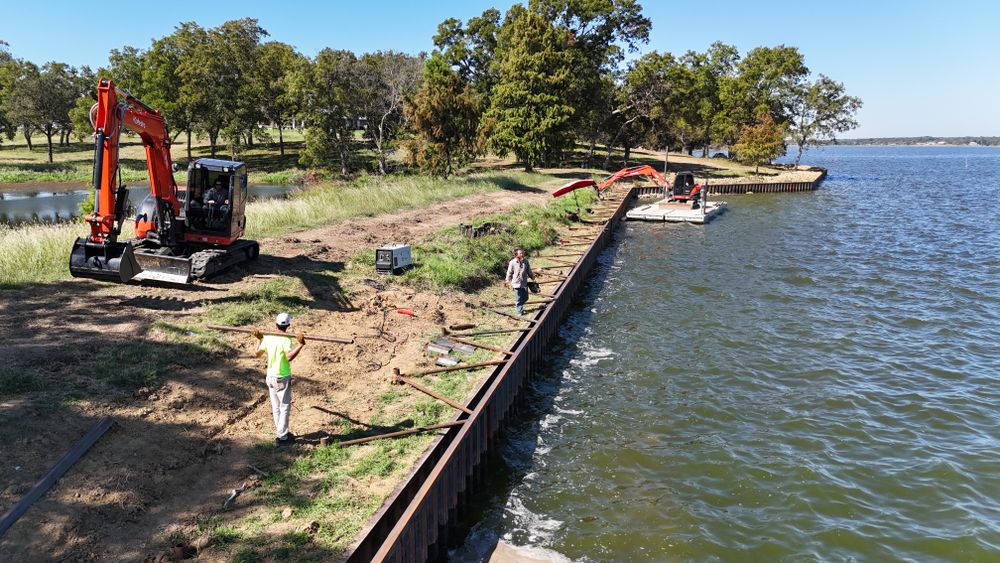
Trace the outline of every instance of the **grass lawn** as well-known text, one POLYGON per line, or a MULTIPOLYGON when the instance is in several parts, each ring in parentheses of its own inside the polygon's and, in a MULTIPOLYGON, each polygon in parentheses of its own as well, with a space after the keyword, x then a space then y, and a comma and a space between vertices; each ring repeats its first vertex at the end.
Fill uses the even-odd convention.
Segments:
MULTIPOLYGON (((89 139, 81 141, 74 139, 68 146, 53 145, 53 163, 48 163, 48 150, 43 138, 36 135, 33 139, 33 149, 29 151, 22 135, 12 140, 4 139, 0 147, 0 183, 60 182, 89 184, 92 178, 94 143, 89 139)), ((299 154, 304 144, 302 131, 283 131, 285 155, 279 154, 277 129, 264 129, 255 147, 239 155, 238 160, 246 162, 250 171, 250 182, 262 184, 291 184, 302 183, 306 172, 298 163, 299 154)), ((145 152, 139 137, 132 135, 123 135, 120 154, 123 181, 127 183, 148 183, 145 152)), ((183 133, 175 140, 172 150, 172 158, 183 167, 174 177, 179 183, 185 178, 187 138, 183 133)), ((192 141, 192 158, 199 158, 212 156, 208 138, 194 137, 192 141)), ((216 157, 226 159, 233 158, 222 145, 217 152, 216 157)))

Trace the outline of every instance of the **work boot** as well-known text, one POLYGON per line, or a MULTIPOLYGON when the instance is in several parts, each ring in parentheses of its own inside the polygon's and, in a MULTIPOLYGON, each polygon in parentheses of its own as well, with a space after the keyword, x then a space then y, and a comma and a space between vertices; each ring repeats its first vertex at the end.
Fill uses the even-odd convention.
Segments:
POLYGON ((289 432, 284 437, 275 439, 275 443, 279 445, 287 445, 294 444, 296 440, 295 435, 289 432))

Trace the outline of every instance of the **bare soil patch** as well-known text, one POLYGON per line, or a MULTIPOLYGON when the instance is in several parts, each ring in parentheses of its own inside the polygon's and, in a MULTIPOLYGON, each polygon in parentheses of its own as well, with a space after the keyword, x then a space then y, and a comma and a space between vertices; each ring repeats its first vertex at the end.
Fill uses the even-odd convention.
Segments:
POLYGON ((526 203, 542 203, 549 197, 546 191, 522 190, 475 195, 428 208, 408 210, 319 228, 261 242, 264 254, 256 263, 191 287, 108 285, 83 279, 0 293, 1 366, 16 366, 25 375, 28 392, 0 397, 0 512, 12 506, 85 431, 102 416, 112 415, 118 423, 0 540, 0 561, 105 560, 136 561, 162 559, 176 537, 197 534, 197 523, 217 513, 232 489, 254 479, 254 447, 274 437, 261 362, 251 357, 256 341, 247 336, 220 335, 220 352, 206 355, 169 332, 199 325, 206 311, 278 274, 301 280, 301 301, 309 311, 295 319, 294 330, 355 338, 355 345, 309 344, 296 362, 292 430, 301 436, 322 430, 334 433, 365 419, 378 408, 377 397, 394 387, 387 376, 393 366, 410 369, 428 362, 421 349, 442 324, 467 322, 473 318, 461 295, 441 294, 388 285, 373 274, 348 276, 349 258, 385 243, 414 241, 447 226, 526 203), (169 363, 151 385, 118 386, 104 377, 109 366, 134 365, 134 380, 142 382, 145 351, 169 363), (339 420, 314 408, 313 404, 339 413, 339 420), (416 312, 416 317, 395 314, 397 306, 416 312))

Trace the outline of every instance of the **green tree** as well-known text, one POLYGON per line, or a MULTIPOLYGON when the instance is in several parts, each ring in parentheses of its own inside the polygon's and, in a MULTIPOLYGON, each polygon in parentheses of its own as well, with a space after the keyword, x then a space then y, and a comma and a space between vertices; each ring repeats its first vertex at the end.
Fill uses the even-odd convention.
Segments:
POLYGON ((190 129, 205 133, 209 139, 211 155, 215 157, 218 147, 219 134, 228 121, 228 116, 232 111, 231 96, 235 95, 235 90, 232 86, 233 76, 223 76, 224 71, 218 41, 205 29, 193 22, 184 22, 177 27, 173 35, 180 46, 179 58, 177 62, 176 73, 178 93, 177 103, 190 112, 190 129))
POLYGON ((109 67, 104 69, 105 73, 101 78, 109 78, 115 82, 116 86, 130 93, 140 99, 144 100, 149 96, 144 86, 144 73, 147 62, 144 51, 131 46, 126 46, 121 49, 113 49, 109 55, 109 67))
POLYGON ((13 138, 17 128, 17 124, 11 120, 4 109, 5 100, 11 91, 14 83, 19 73, 19 64, 9 52, 7 43, 0 39, 0 136, 0 143, 2 143, 2 136, 6 136, 9 140, 13 138))
MULTIPOLYGON (((26 73, 15 82, 8 103, 7 112, 15 122, 20 123, 26 132, 30 130, 37 130, 43 133, 47 139, 49 163, 53 162, 52 138, 56 133, 68 128, 70 122, 69 113, 75 102, 77 89, 74 84, 76 70, 62 63, 50 62, 43 67, 40 72, 26 73)), ((31 136, 27 133, 26 139, 31 136)))
POLYGON ((194 109, 183 96, 186 91, 183 80, 190 74, 181 74, 182 62, 195 57, 193 50, 202 45, 204 31, 193 24, 180 24, 171 35, 153 41, 150 49, 146 51, 142 79, 144 101, 151 106, 160 110, 169 128, 176 136, 183 132, 187 138, 187 159, 192 160, 192 140, 195 123, 195 114, 194 109))
POLYGON ((473 85, 479 94, 486 98, 498 80, 492 64, 497 44, 497 34, 500 28, 502 19, 500 11, 494 8, 488 8, 480 16, 471 18, 464 27, 462 21, 455 18, 449 18, 439 25, 433 40, 443 59, 457 72, 461 79, 473 85))
POLYGON ((253 136, 257 125, 266 119, 263 109, 265 93, 264 81, 257 79, 260 75, 258 68, 261 40, 269 34, 251 17, 226 22, 211 31, 211 52, 217 59, 215 63, 220 74, 215 78, 220 82, 219 90, 223 92, 225 97, 219 104, 226 110, 222 123, 222 134, 234 159, 238 158, 245 146, 253 147, 253 136))
POLYGON ((446 177, 450 176, 454 167, 463 165, 473 159, 479 152, 477 133, 481 108, 480 98, 472 86, 461 78, 439 52, 435 52, 425 63, 422 83, 412 101, 404 107, 414 138, 405 145, 411 162, 425 172, 446 177))
POLYGON ((788 119, 785 110, 799 85, 810 73, 798 48, 781 45, 776 47, 759 47, 752 50, 736 65, 736 74, 720 79, 720 100, 722 111, 715 125, 720 141, 731 142, 744 126, 752 122, 762 112, 768 112, 776 122, 784 124, 788 119))
POLYGON ((786 149, 785 141, 786 127, 777 123, 768 112, 760 112, 753 124, 747 125, 742 128, 739 141, 732 147, 735 153, 736 160, 744 164, 755 166, 755 173, 759 173, 759 165, 768 163, 784 153, 786 149))
POLYGON ((567 100, 567 91, 573 58, 567 48, 568 34, 557 29, 544 17, 515 4, 508 12, 498 36, 498 47, 494 61, 499 81, 492 91, 489 108, 484 115, 484 122, 491 149, 501 157, 513 153, 529 172, 536 164, 556 159, 572 143, 572 133, 569 126, 574 110, 567 100))
MULTIPOLYGON (((586 140, 589 146, 588 159, 592 158, 594 145, 599 137, 603 137, 603 127, 622 123, 619 115, 610 114, 614 105, 611 101, 613 89, 608 89, 608 83, 620 77, 619 68, 627 51, 637 52, 640 45, 647 42, 651 21, 642 14, 642 6, 635 0, 531 0, 528 8, 566 33, 567 49, 572 59, 570 74, 561 96, 575 109, 569 125, 579 138, 586 140)), ((634 121, 627 132, 616 129, 619 139, 630 138, 635 129, 634 121)))
POLYGON ((424 61, 420 58, 392 51, 382 51, 361 56, 359 62, 358 78, 360 115, 366 119, 365 137, 371 142, 376 153, 379 173, 383 175, 387 173, 387 156, 397 138, 405 125, 404 101, 415 93, 420 84, 424 61))
POLYGON ((259 83, 260 102, 263 116, 277 127, 279 140, 279 153, 284 156, 283 131, 289 122, 301 109, 300 99, 293 93, 293 81, 298 73, 309 61, 291 46, 280 42, 267 42, 260 46, 258 62, 254 79, 259 83))
POLYGON ((611 138, 605 168, 610 167, 611 148, 621 142, 626 154, 623 165, 627 166, 629 149, 642 139, 650 145, 665 150, 664 168, 666 169, 666 152, 671 144, 678 138, 678 82, 677 75, 685 70, 670 53, 661 53, 654 51, 633 62, 625 76, 619 95, 619 102, 613 113, 617 127, 615 136, 611 138))
POLYGON ((320 51, 312 62, 301 70, 294 82, 294 91, 303 101, 305 109, 304 115, 308 125, 305 135, 306 146, 300 156, 300 163, 311 166, 327 166, 333 161, 339 162, 342 174, 348 174, 353 150, 353 131, 349 124, 351 119, 359 115, 359 99, 356 75, 358 67, 355 55, 351 51, 326 49, 320 51))
POLYGON ((33 149, 32 137, 38 128, 38 124, 42 118, 37 101, 31 98, 37 87, 40 71, 38 67, 29 61, 15 60, 8 68, 8 81, 5 91, 2 109, 9 127, 20 129, 30 152, 33 149))
POLYGON ((799 165, 804 149, 809 145, 814 144, 818 141, 833 140, 837 133, 848 131, 858 126, 855 115, 862 105, 861 99, 847 95, 843 84, 835 81, 821 74, 816 81, 799 85, 795 90, 787 110, 789 117, 789 136, 797 146, 795 166, 799 165))
POLYGON ((79 141, 83 141, 93 133, 93 127, 90 120, 91 109, 96 102, 94 98, 90 96, 81 96, 76 99, 73 107, 69 110, 69 115, 72 126, 72 131, 79 141))

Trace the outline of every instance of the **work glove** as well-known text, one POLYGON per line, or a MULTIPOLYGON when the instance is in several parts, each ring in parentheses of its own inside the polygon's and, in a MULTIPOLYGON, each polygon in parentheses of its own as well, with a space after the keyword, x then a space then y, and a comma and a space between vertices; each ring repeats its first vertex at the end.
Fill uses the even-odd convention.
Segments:
POLYGON ((305 337, 303 333, 301 332, 297 332, 295 336, 296 341, 301 345, 305 345, 305 337))
POLYGON ((251 335, 255 338, 259 340, 262 340, 263 336, 263 334, 260 330, 256 329, 252 329, 251 335))

